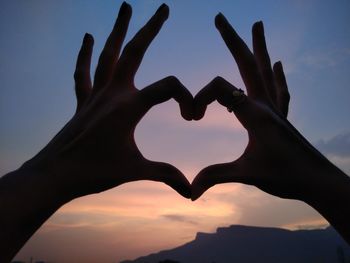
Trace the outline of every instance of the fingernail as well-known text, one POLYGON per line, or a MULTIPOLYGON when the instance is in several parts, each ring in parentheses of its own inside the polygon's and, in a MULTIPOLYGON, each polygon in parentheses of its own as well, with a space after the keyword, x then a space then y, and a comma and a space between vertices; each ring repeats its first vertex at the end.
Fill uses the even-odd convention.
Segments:
POLYGON ((157 9, 156 13, 158 13, 162 12, 168 8, 168 6, 164 3, 157 9))
POLYGON ((276 67, 277 65, 278 69, 283 70, 282 62, 281 61, 277 61, 279 62, 276 62, 276 67))
POLYGON ((192 103, 192 108, 191 117, 191 121, 194 121, 195 119, 195 115, 196 117, 195 112, 196 108, 195 110, 195 105, 196 104, 192 103))
POLYGON ((257 32, 263 35, 264 35, 264 29, 263 22, 262 21, 258 21, 257 23, 256 21, 256 26, 257 32))
POLYGON ((117 16, 123 16, 126 12, 128 8, 129 4, 128 4, 124 1, 121 6, 119 11, 119 15, 117 16))
POLYGON ((222 27, 225 19, 222 13, 220 12, 219 12, 215 19, 215 23, 216 27, 222 27))
POLYGON ((92 39, 92 37, 89 33, 85 33, 83 40, 83 44, 88 44, 86 43, 92 39))
POLYGON ((192 192, 191 200, 193 201, 197 200, 200 196, 200 194, 196 193, 195 194, 192 192))
POLYGON ((206 110, 206 109, 205 105, 203 110, 203 106, 201 107, 197 106, 197 105, 194 106, 193 115, 193 120, 197 121, 203 118, 205 110, 206 110))

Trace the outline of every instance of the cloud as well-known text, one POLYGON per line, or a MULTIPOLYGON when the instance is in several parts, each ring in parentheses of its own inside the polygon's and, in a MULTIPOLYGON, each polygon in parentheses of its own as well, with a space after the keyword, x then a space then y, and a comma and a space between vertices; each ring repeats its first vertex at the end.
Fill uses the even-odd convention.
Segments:
MULTIPOLYGON (((295 200, 282 199, 268 194, 255 187, 241 184, 232 184, 233 188, 230 187, 231 184, 227 184, 226 190, 220 186, 221 189, 211 188, 208 192, 216 202, 233 206, 234 213, 226 216, 227 225, 235 224, 239 224, 260 226, 279 227, 293 229, 300 228, 305 225, 307 226, 314 225, 325 225, 326 221, 312 208, 305 203, 295 200)), ((225 224, 221 221, 221 226, 225 224)))
MULTIPOLYGON (((206 229, 211 229, 221 224, 227 217, 231 219, 235 212, 233 205, 216 199, 210 194, 206 195, 205 201, 202 199, 196 202, 192 202, 179 195, 173 190, 164 184, 142 181, 130 184, 126 184, 115 189, 96 195, 92 195, 77 199, 67 204, 54 214, 46 224, 50 229, 78 227, 84 226, 96 228, 107 227, 123 224, 131 224, 131 222, 152 222, 159 221, 163 225, 169 226, 173 223, 184 222, 183 226, 193 228, 194 234, 199 230, 199 226, 206 229)), ((232 186, 217 186, 212 192, 232 192, 236 187, 232 186)))
POLYGON ((350 157, 350 132, 344 132, 346 133, 339 134, 333 137, 328 140, 320 140, 316 143, 316 147, 322 152, 327 155, 333 156, 346 157, 350 157))
POLYGON ((194 225, 198 225, 198 222, 197 222, 186 216, 177 214, 166 214, 161 216, 164 218, 172 221, 184 223, 188 223, 194 225))
POLYGON ((313 68, 319 69, 336 67, 337 66, 345 61, 349 60, 350 55, 349 48, 336 48, 338 49, 328 50, 324 50, 312 51, 312 53, 311 54, 309 49, 307 54, 303 54, 303 56, 299 58, 299 61, 303 64, 313 68))

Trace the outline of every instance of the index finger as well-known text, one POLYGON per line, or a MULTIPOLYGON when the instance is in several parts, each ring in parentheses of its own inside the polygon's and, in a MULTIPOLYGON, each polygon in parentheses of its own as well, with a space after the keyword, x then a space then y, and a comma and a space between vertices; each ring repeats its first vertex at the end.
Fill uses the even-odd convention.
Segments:
POLYGON ((114 78, 122 78, 130 82, 132 81, 140 65, 144 55, 146 51, 150 44, 159 32, 162 26, 167 19, 169 15, 169 9, 166 4, 162 4, 156 12, 143 28, 136 34, 133 38, 125 47, 123 51, 117 64, 114 78))
POLYGON ((215 24, 228 48, 236 61, 241 75, 247 89, 248 95, 253 98, 266 99, 266 95, 264 89, 262 80, 255 60, 254 56, 245 43, 239 36, 223 15, 220 12, 215 19, 215 24))

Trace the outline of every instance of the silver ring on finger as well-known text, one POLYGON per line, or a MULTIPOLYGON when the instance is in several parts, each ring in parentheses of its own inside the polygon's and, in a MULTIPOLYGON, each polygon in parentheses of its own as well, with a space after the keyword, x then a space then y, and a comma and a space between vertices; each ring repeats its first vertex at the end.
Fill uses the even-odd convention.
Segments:
POLYGON ((231 101, 229 106, 227 106, 227 108, 228 112, 232 113, 234 109, 245 101, 247 97, 242 89, 235 89, 231 94, 231 101))

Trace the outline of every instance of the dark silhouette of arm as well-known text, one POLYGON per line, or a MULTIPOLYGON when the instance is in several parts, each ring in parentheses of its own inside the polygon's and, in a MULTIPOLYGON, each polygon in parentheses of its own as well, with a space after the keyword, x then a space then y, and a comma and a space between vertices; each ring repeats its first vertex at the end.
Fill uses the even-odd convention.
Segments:
POLYGON ((350 244, 350 178, 334 165, 311 145, 287 120, 289 102, 290 98, 286 81, 283 71, 282 65, 279 61, 272 67, 266 46, 262 21, 255 23, 252 30, 253 36, 253 54, 221 13, 215 18, 216 26, 237 63, 241 75, 247 90, 248 96, 239 93, 238 89, 221 77, 216 78, 199 92, 195 97, 195 119, 200 120, 205 112, 207 105, 216 100, 222 105, 231 109, 248 132, 249 142, 243 154, 234 162, 212 165, 202 170, 192 182, 192 200, 198 199, 208 188, 220 183, 237 182, 255 186, 266 192, 279 197, 304 201, 315 209, 326 218, 350 244), (231 93, 235 91, 236 97, 231 93))
POLYGON ((123 3, 114 27, 100 56, 93 83, 90 78, 90 66, 93 44, 93 36, 86 34, 79 54, 74 76, 76 85, 77 109, 74 116, 43 150, 17 170, 0 178, 0 262, 9 262, 32 235, 59 207, 73 199, 86 195, 100 192, 128 182, 139 180, 149 180, 162 182, 170 186, 189 199, 191 191, 189 182, 179 170, 169 164, 151 161, 144 158, 138 149, 134 140, 134 131, 137 124, 152 106, 173 98, 179 103, 182 116, 188 120, 192 120, 192 106, 193 98, 190 92, 173 76, 162 79, 141 90, 137 89, 134 84, 134 76, 148 47, 168 17, 169 13, 168 5, 163 4, 148 22, 120 52, 132 12, 130 5, 123 3))

